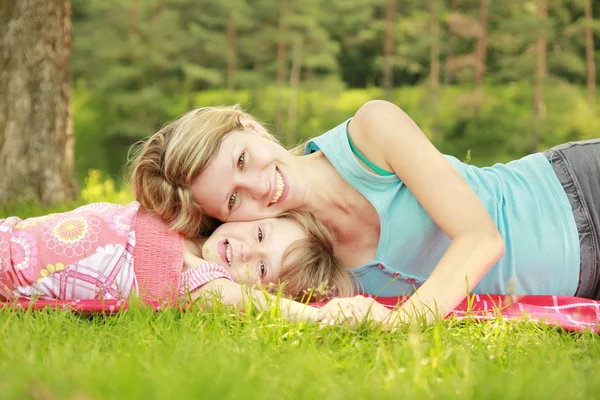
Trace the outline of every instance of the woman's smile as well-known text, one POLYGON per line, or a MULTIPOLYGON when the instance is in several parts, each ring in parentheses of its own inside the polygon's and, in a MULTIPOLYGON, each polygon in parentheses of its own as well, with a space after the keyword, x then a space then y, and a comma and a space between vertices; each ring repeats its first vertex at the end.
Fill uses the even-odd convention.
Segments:
POLYGON ((277 204, 285 200, 289 191, 288 179, 282 171, 277 167, 275 169, 275 175, 273 188, 271 198, 269 205, 270 206, 277 204))

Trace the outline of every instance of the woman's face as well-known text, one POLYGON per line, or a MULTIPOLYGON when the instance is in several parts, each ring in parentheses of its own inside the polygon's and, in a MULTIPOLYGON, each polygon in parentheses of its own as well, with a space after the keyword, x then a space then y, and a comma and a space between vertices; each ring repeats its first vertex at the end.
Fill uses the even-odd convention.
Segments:
POLYGON ((191 189, 194 199, 208 215, 221 221, 249 221, 279 216, 283 212, 301 207, 304 201, 305 186, 297 167, 297 157, 290 154, 280 145, 262 136, 260 128, 252 128, 241 131, 232 131, 226 135, 216 156, 202 174, 197 177, 192 184, 191 189))
POLYGON ((307 236, 297 222, 282 218, 271 218, 263 220, 247 222, 233 222, 222 224, 206 241, 202 247, 202 256, 205 260, 215 262, 223 266, 237 283, 247 284, 263 283, 261 284, 277 283, 281 272, 284 253, 293 242, 306 238, 307 236))

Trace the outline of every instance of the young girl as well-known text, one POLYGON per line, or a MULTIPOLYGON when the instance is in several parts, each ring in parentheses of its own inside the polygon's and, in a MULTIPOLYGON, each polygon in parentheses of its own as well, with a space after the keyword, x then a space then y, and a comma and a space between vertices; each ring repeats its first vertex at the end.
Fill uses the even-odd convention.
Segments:
MULTIPOLYGON (((244 308, 244 295, 251 294, 261 305, 268 298, 259 290, 244 291, 241 285, 290 283, 283 286, 284 293, 299 299, 312 288, 326 281, 340 294, 352 295, 352 285, 341 263, 333 255, 333 237, 310 214, 294 212, 275 218, 254 222, 227 223, 218 227, 210 237, 189 239, 168 230, 166 225, 157 216, 139 209, 139 203, 134 202, 125 206, 107 203, 96 203, 83 206, 69 212, 22 220, 14 216, 0 221, 0 297, 9 300, 17 297, 67 300, 78 299, 117 299, 139 294, 144 301, 159 300, 174 300, 188 295, 197 296, 211 287, 222 288, 223 302, 244 308)), ((289 317, 316 318, 316 309, 285 299, 280 299, 282 307, 289 317)), ((325 294, 317 291, 312 299, 318 300, 325 294)))
POLYGON ((466 165, 453 157, 440 154, 411 119, 395 105, 381 101, 372 101, 360 108, 353 118, 307 143, 303 155, 289 153, 256 121, 237 107, 212 107, 193 110, 162 129, 148 140, 133 163, 132 183, 136 197, 144 206, 160 215, 170 226, 186 235, 192 235, 211 225, 214 218, 223 221, 245 221, 276 216, 293 209, 308 210, 333 230, 336 237, 335 253, 357 277, 359 289, 372 295, 393 296, 415 293, 400 309, 402 315, 444 316, 462 300, 467 292, 505 294, 548 294, 600 298, 599 215, 595 205, 600 195, 600 140, 567 144, 508 163, 482 168, 466 165), (209 193, 204 187, 215 187, 209 193))

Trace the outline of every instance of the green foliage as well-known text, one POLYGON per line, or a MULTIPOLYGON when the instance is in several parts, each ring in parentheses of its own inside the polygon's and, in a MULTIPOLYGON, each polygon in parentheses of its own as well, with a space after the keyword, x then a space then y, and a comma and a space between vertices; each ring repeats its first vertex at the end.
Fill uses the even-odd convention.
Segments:
MULTIPOLYGON (((436 112, 432 112, 430 92, 426 86, 395 88, 392 101, 406 111, 443 152, 463 159, 468 150, 472 151, 472 163, 479 166, 508 161, 529 154, 531 147, 530 139, 533 91, 529 83, 486 87, 480 108, 469 87, 449 86, 440 91, 436 112), (433 127, 436 122, 439 134, 435 137, 433 127)), ((352 116, 361 105, 370 100, 381 98, 384 92, 379 88, 341 90, 333 87, 328 90, 301 90, 298 94, 298 122, 296 126, 284 125, 283 143, 290 147, 328 130, 352 116)), ((116 141, 104 140, 100 114, 87 103, 88 89, 80 82, 74 90, 78 177, 82 183, 90 169, 100 170, 120 186, 128 149, 132 141, 116 141)), ((590 107, 583 89, 560 81, 553 81, 545 87, 546 113, 542 128, 542 147, 547 148, 563 142, 597 137, 600 127, 600 118, 597 110, 590 107)), ((180 96, 169 103, 165 112, 172 118, 187 111, 189 105, 198 106, 241 104, 273 130, 277 110, 289 101, 290 92, 288 88, 266 87, 261 89, 230 91, 223 89, 197 92, 192 96, 180 96)), ((161 124, 147 131, 144 137, 152 134, 161 124)))
POLYGON ((116 189, 114 181, 110 178, 104 179, 101 172, 97 170, 90 170, 88 176, 85 181, 85 185, 81 190, 81 197, 86 203, 99 202, 107 202, 125 205, 133 201, 133 196, 127 185, 119 189, 116 189))
POLYGON ((117 204, 127 204, 133 201, 133 194, 127 185, 116 185, 114 180, 105 176, 105 174, 98 170, 89 170, 79 195, 76 201, 57 205, 51 208, 44 207, 40 202, 32 202, 16 204, 9 207, 0 205, 0 219, 10 216, 17 216, 22 219, 44 215, 52 213, 57 213, 69 211, 79 206, 95 202, 109 202, 117 204))

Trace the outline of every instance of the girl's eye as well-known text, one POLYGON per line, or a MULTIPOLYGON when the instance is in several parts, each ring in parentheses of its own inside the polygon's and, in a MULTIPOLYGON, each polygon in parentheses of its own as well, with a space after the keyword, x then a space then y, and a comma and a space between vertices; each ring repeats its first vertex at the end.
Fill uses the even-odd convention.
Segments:
POLYGON ((244 165, 245 161, 245 152, 241 154, 238 160, 237 165, 240 170, 243 170, 244 165))
POLYGON ((260 264, 260 268, 261 278, 264 278, 266 274, 267 270, 266 265, 265 263, 261 261, 260 264))
POLYGON ((233 193, 232 193, 229 199, 228 207, 230 211, 231 210, 235 204, 237 197, 238 194, 237 191, 233 193))
POLYGON ((261 228, 259 226, 258 231, 258 241, 261 242, 264 238, 263 232, 261 228))

